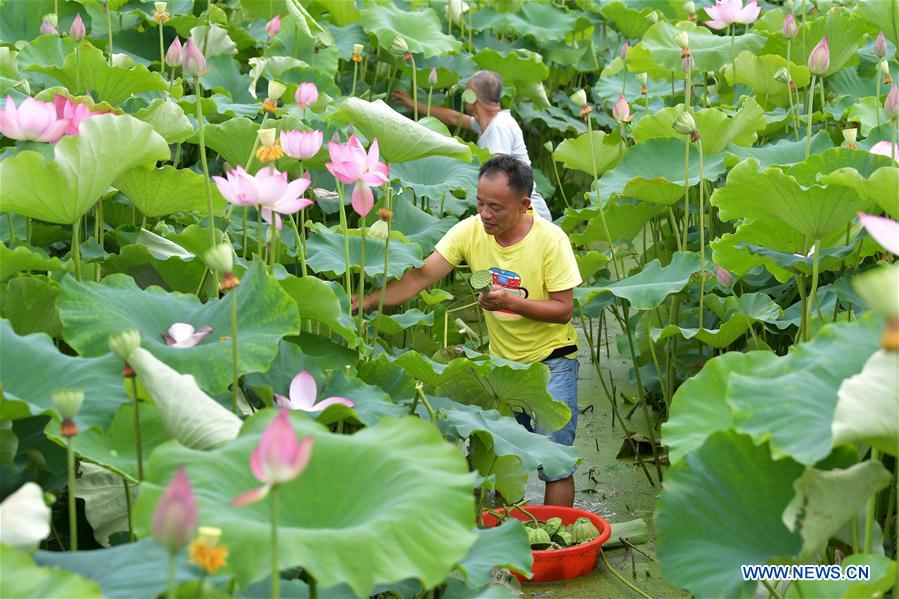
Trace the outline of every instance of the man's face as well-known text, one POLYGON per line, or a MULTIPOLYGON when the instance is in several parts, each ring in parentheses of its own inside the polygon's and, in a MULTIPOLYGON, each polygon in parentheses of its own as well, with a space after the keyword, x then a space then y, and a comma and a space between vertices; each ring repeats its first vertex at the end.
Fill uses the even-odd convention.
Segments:
POLYGON ((496 174, 481 177, 478 182, 477 193, 477 211, 481 218, 485 231, 490 235, 496 236, 501 235, 515 227, 519 220, 526 212, 530 204, 529 197, 520 195, 508 185, 508 176, 504 173, 494 173, 496 174))

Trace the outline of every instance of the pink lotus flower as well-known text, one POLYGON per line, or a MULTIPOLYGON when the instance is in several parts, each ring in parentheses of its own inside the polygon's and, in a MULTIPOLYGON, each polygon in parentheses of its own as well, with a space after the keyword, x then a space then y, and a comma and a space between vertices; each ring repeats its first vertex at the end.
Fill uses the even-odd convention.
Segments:
POLYGON ((877 56, 881 58, 885 58, 887 51, 886 40, 883 32, 881 31, 876 38, 874 45, 874 51, 877 56))
POLYGON ((280 134, 280 143, 283 151, 286 155, 299 160, 306 160, 316 155, 321 148, 323 141, 323 133, 317 130, 307 131, 301 131, 297 130, 287 131, 282 130, 280 134))
POLYGON ((255 183, 254 177, 245 171, 241 166, 237 166, 236 168, 226 173, 226 177, 214 176, 212 177, 219 191, 226 200, 233 204, 241 206, 254 206, 258 204, 258 194, 255 183))
POLYGON ((619 95, 618 99, 614 106, 613 105, 612 113, 615 119, 620 122, 629 122, 633 117, 630 112, 629 104, 628 103, 623 95, 619 95))
POLYGON ((58 119, 68 121, 68 125, 65 132, 66 135, 75 135, 79 134, 80 125, 85 119, 103 114, 108 114, 108 112, 91 112, 88 106, 82 103, 74 103, 68 98, 62 95, 58 95, 54 97, 53 103, 56 113, 58 119))
POLYGON ((58 118, 57 111, 53 104, 29 97, 17 108, 11 96, 7 96, 4 107, 0 111, 0 134, 6 137, 17 140, 47 142, 55 143, 64 135, 70 123, 66 120, 58 118))
POLYGON ((712 19, 704 22, 706 25, 714 29, 720 30, 728 27, 733 24, 751 24, 757 19, 761 10, 756 1, 752 0, 743 8, 742 0, 716 0, 715 7, 705 7, 706 14, 712 19))
POLYGON ((205 326, 197 330, 191 324, 178 322, 171 325, 167 332, 162 334, 167 346, 178 348, 190 348, 195 346, 201 342, 203 338, 213 330, 211 327, 205 326))
POLYGON ((275 402, 279 407, 308 412, 319 412, 334 404, 341 404, 354 408, 354 403, 349 399, 341 397, 330 397, 316 403, 317 393, 317 386, 313 376, 306 371, 302 371, 292 379, 289 390, 289 398, 278 394, 274 394, 275 402))
POLYGON ((280 15, 276 15, 267 23, 265 29, 266 33, 269 37, 273 37, 277 35, 280 30, 281 26, 281 20, 280 15))
POLYGON ((235 506, 252 504, 264 499, 274 485, 290 482, 299 476, 306 468, 310 460, 313 442, 313 437, 309 436, 298 442, 294 431, 290 423, 288 410, 283 408, 265 429, 259 444, 252 453, 250 463, 253 474, 264 485, 241 494, 232 500, 230 504, 235 506))
POLYGON ((165 57, 165 62, 168 67, 175 68, 181 66, 183 62, 183 47, 177 35, 167 50, 165 57))
POLYGON ((788 12, 783 22, 782 31, 784 35, 787 39, 792 39, 796 37, 798 33, 798 29, 792 12, 788 12))
POLYGON ((195 534, 199 518, 197 503, 189 480, 182 465, 176 472, 158 503, 154 514, 153 527, 153 534, 157 542, 173 553, 178 552, 189 543, 195 534))
POLYGON ((78 12, 70 28, 69 33, 73 40, 77 42, 82 40, 86 36, 86 31, 84 23, 80 14, 80 12, 78 12))
POLYGON ((287 173, 282 173, 272 168, 265 168, 255 175, 256 186, 258 191, 258 201, 261 208, 263 218, 267 223, 272 224, 274 218, 274 224, 279 230, 283 227, 280 214, 293 214, 311 205, 312 201, 301 197, 312 182, 306 178, 300 178, 288 183, 287 173))
POLYGON ((39 28, 39 33, 43 35, 50 34, 58 34, 57 28, 50 22, 46 20, 43 20, 39 28))
POLYGON ((354 210, 361 216, 366 216, 372 209, 374 202, 374 198, 369 186, 386 184, 389 179, 389 170, 387 165, 379 162, 379 148, 377 139, 373 139, 367 154, 356 135, 351 135, 346 145, 331 141, 329 144, 330 162, 326 164, 327 169, 341 182, 345 184, 355 183, 351 201, 354 210))
POLYGON ((894 83, 886 98, 884 106, 885 111, 891 119, 899 119, 899 89, 894 83))
POLYGON ((891 158, 899 163, 899 146, 887 140, 883 140, 875 144, 870 148, 869 152, 891 158))
POLYGON ((206 73, 208 69, 206 60, 203 54, 197 45, 189 38, 183 48, 183 55, 182 68, 185 73, 194 77, 198 77, 206 73))
POLYGON ((295 94, 295 100, 299 107, 304 110, 309 106, 313 105, 317 101, 319 94, 316 85, 311 82, 303 82, 298 87, 295 94))
POLYGON ((809 70, 812 74, 820 76, 825 74, 830 65, 830 58, 828 38, 826 34, 813 49, 808 59, 808 66, 809 70))
POLYGON ((881 246, 894 255, 899 256, 899 223, 888 218, 866 214, 859 212, 859 218, 861 223, 868 232, 881 246))

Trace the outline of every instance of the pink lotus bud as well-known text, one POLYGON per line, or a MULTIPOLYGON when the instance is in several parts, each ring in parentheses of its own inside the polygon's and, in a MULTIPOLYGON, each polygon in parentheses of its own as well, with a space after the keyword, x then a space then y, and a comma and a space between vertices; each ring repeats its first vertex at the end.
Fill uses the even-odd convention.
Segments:
POLYGON ((716 265, 716 279, 719 287, 726 289, 731 288, 734 282, 734 276, 725 269, 719 265, 716 265))
POLYGON ((299 107, 304 110, 309 106, 313 105, 317 101, 319 93, 315 84, 311 82, 304 82, 299 85, 295 94, 295 100, 299 107))
POLYGON ((632 118, 630 111, 629 105, 624 96, 625 95, 620 95, 612 110, 613 117, 620 122, 629 122, 632 118))
POLYGON ((784 20, 782 29, 784 36, 788 39, 792 39, 796 37, 798 33, 798 29, 793 15, 790 11, 786 16, 784 20))
POLYGON ((629 49, 629 44, 626 40, 622 45, 620 49, 620 56, 622 60, 626 60, 627 53, 629 49))
POLYGON ((874 46, 874 51, 877 56, 881 58, 885 58, 887 51, 886 40, 883 32, 881 31, 878 35, 875 41, 874 46))
POLYGON ((73 40, 77 42, 82 40, 85 36, 86 32, 85 26, 79 11, 76 15, 70 28, 69 33, 73 40))
POLYGON ((153 534, 157 542, 174 553, 178 552, 189 543, 194 536, 198 522, 198 510, 196 500, 189 480, 182 465, 176 472, 158 503, 154 514, 153 529, 153 534))
POLYGON ((58 30, 53 24, 46 20, 41 22, 39 30, 40 34, 58 34, 58 30))
POLYGON ((184 73, 195 77, 199 77, 208 71, 206 60, 199 48, 190 38, 183 47, 183 57, 182 66, 184 73))
POLYGON ((809 70, 812 74, 821 76, 825 74, 829 68, 830 64, 830 57, 828 39, 826 34, 819 43, 815 46, 810 55, 808 61, 808 66, 809 70))
POLYGON ((436 68, 432 68, 429 74, 428 78, 428 82, 431 87, 435 86, 437 84, 438 80, 438 74, 436 70, 436 68))
POLYGON ((277 35, 280 30, 281 26, 281 20, 280 15, 276 15, 267 23, 265 29, 266 33, 269 37, 273 37, 277 35))
POLYGON ((182 65, 183 59, 183 47, 177 35, 169 47, 166 53, 165 58, 166 65, 172 68, 174 68, 182 65))
POLYGON ((899 89, 894 83, 886 98, 884 108, 890 119, 899 119, 899 89))

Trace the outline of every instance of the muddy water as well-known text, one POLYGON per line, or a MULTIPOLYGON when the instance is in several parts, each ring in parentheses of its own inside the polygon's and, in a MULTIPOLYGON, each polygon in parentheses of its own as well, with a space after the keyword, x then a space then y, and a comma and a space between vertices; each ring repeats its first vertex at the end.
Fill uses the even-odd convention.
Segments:
MULTIPOLYGON (((600 384, 586 344, 581 333, 579 389, 580 408, 587 411, 579 416, 575 446, 583 461, 575 476, 577 492, 574 506, 599 514, 614 524, 642 517, 650 527, 649 543, 637 546, 644 553, 655 555, 652 515, 660 488, 651 486, 641 468, 630 458, 620 460, 615 457, 624 439, 620 425, 612 426, 612 410, 600 384)), ((522 584, 522 592, 526 599, 560 598, 623 599, 637 596, 608 571, 600 560, 596 570, 584 577, 556 583, 522 584)), ((620 548, 605 551, 606 557, 612 567, 653 598, 669 598, 690 597, 689 593, 670 587, 663 578, 658 564, 631 549, 620 548)), ((612 371, 619 391, 632 388, 627 377, 629 363, 615 352, 613 334, 610 330, 610 357, 606 358, 605 347, 601 355, 603 372, 608 381, 608 368, 612 371)), ((542 503, 543 485, 534 474, 528 482, 527 494, 533 503, 542 503)), ((629 429, 644 432, 645 423, 638 410, 628 422, 629 429)), ((618 403, 625 416, 632 406, 618 403)), ((655 470, 651 463, 647 465, 655 480, 655 470)))

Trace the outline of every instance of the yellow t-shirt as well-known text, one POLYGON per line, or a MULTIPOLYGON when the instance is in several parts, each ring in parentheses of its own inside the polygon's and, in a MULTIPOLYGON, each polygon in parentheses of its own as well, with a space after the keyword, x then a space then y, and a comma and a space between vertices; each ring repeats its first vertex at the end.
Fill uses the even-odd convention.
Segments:
MULTIPOLYGON (((510 292, 535 300, 549 300, 549 293, 574 288, 582 282, 577 264, 567 236, 558 226, 544 219, 534 217, 531 229, 522 240, 508 247, 501 247, 492 235, 486 233, 479 216, 472 216, 454 225, 436 245, 436 251, 455 267, 465 261, 473 271, 491 270, 494 283, 504 287, 510 292)), ((489 353, 503 358, 525 363, 533 363, 547 358, 554 349, 577 344, 577 333, 572 323, 558 324, 535 321, 514 313, 505 311, 484 311, 490 338, 489 353)))

